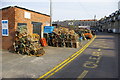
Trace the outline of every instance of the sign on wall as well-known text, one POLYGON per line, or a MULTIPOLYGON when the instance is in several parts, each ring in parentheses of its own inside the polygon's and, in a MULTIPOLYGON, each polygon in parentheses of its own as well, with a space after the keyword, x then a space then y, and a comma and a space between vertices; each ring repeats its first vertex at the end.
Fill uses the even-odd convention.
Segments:
POLYGON ((31 17, 31 13, 27 12, 24 12, 24 17, 30 19, 31 17))
POLYGON ((8 26, 8 20, 3 20, 1 21, 2 25, 2 36, 8 36, 9 35, 8 31, 9 33, 8 26))
POLYGON ((54 29, 54 26, 44 26, 44 33, 52 33, 54 29))

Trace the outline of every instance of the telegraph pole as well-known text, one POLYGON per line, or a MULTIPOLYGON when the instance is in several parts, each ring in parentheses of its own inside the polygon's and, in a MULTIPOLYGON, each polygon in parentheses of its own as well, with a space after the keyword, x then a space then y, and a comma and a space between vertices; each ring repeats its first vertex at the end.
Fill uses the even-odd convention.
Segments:
POLYGON ((52 0, 50 0, 50 26, 52 26, 52 0))
POLYGON ((95 19, 96 19, 96 15, 94 15, 94 26, 96 26, 95 19))

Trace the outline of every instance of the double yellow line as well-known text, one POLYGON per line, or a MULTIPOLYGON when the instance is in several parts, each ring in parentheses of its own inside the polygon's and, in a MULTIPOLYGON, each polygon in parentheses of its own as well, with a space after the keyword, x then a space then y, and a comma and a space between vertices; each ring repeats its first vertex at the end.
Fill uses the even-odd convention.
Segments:
POLYGON ((93 38, 83 47, 78 51, 69 57, 61 63, 56 66, 52 69, 43 75, 41 76, 37 79, 35 80, 41 80, 39 79, 46 78, 43 80, 45 80, 49 78, 53 75, 64 67, 69 63, 72 61, 84 51, 94 40, 96 37, 95 35, 94 38, 93 38))

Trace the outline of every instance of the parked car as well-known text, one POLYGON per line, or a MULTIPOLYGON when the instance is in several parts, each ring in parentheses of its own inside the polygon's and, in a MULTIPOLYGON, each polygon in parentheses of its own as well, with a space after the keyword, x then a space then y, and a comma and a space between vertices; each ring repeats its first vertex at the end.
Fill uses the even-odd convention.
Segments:
POLYGON ((110 27, 108 30, 109 33, 112 33, 113 31, 110 27))

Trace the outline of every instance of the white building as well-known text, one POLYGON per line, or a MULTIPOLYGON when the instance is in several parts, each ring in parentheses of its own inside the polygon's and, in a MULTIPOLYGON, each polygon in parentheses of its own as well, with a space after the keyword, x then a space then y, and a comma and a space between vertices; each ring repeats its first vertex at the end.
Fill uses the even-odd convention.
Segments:
POLYGON ((120 0, 118 3, 118 9, 120 9, 120 0))

